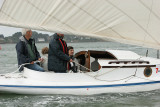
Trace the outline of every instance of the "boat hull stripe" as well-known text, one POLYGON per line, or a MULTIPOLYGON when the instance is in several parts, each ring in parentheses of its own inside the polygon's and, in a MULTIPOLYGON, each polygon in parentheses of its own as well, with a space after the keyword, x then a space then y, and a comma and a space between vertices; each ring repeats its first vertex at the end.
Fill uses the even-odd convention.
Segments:
POLYGON ((130 86, 144 85, 151 84, 155 84, 160 83, 160 81, 154 81, 150 82, 146 82, 136 83, 120 84, 108 85, 93 85, 79 86, 34 86, 20 85, 0 85, 0 87, 7 87, 22 88, 100 88, 111 87, 115 87, 130 86))

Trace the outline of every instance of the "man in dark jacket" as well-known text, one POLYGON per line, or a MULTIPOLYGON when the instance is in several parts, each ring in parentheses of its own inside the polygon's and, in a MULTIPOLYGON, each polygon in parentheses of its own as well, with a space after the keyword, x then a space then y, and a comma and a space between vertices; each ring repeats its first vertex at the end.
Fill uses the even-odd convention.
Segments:
POLYGON ((65 41, 63 39, 64 35, 59 33, 55 33, 53 36, 53 38, 50 42, 49 45, 48 60, 48 69, 49 71, 53 71, 57 73, 66 73, 67 71, 66 72, 67 68, 67 62, 72 62, 72 59, 66 54, 68 54, 67 45, 65 41))
POLYGON ((17 56, 18 64, 19 66, 26 63, 30 63, 31 64, 26 64, 25 67, 26 67, 33 70, 39 71, 43 71, 45 70, 38 65, 39 64, 33 63, 38 60, 40 61, 44 60, 40 57, 39 51, 38 53, 36 46, 35 45, 35 40, 33 39, 31 39, 32 33, 33 32, 29 29, 22 29, 22 35, 24 36, 21 36, 19 41, 16 45, 17 56))

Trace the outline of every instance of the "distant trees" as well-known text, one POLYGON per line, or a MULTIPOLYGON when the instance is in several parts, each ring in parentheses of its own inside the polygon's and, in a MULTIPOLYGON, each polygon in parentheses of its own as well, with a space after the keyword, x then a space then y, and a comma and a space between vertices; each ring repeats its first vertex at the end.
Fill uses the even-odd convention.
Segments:
POLYGON ((4 35, 2 34, 0 34, 0 38, 4 38, 4 35))
POLYGON ((38 38, 44 38, 45 42, 49 42, 50 38, 48 34, 36 33, 38 32, 34 31, 32 33, 32 38, 34 38, 36 42, 40 42, 38 40, 38 38))
MULTIPOLYGON (((90 42, 105 41, 100 39, 88 37, 84 36, 80 36, 65 34, 65 37, 64 38, 66 42, 90 42)), ((17 43, 19 41, 19 37, 22 36, 21 32, 18 32, 14 33, 12 36, 6 37, 5 38, 3 34, 0 34, 0 43, 17 43)), ((47 42, 45 43, 49 42, 52 37, 52 36, 47 35, 49 34, 44 34, 36 32, 37 31, 32 31, 32 38, 34 38, 36 42, 47 42), (38 41, 40 40, 45 40, 43 41, 38 41)))
POLYGON ((11 37, 11 38, 14 44, 15 43, 19 41, 19 37, 22 35, 21 32, 18 32, 14 33, 11 37))
MULTIPOLYGON (((22 33, 21 32, 17 32, 15 33, 11 36, 7 37, 5 37, 5 42, 8 43, 16 43, 20 40, 19 39, 22 35, 22 33)), ((38 38, 44 38, 45 41, 43 42, 48 42, 49 40, 49 35, 47 34, 38 33, 35 31, 33 31, 32 34, 32 38, 34 38, 36 42, 38 42, 38 38)))

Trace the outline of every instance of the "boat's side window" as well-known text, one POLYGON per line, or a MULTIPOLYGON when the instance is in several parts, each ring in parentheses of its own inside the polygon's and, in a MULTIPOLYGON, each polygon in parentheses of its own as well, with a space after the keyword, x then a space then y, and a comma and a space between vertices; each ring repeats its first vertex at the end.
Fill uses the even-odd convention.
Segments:
POLYGON ((146 67, 144 70, 144 76, 146 77, 150 77, 152 74, 152 69, 150 67, 146 67))

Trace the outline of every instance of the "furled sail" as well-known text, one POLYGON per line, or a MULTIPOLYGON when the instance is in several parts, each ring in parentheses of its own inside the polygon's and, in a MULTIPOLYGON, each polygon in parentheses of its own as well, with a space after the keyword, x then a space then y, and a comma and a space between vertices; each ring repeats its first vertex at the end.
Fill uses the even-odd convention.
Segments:
POLYGON ((4 25, 18 27, 28 27, 34 29, 55 32, 63 32, 81 35, 85 35, 105 38, 115 40, 119 42, 138 45, 160 49, 160 0, 0 0, 0 25, 4 25))

